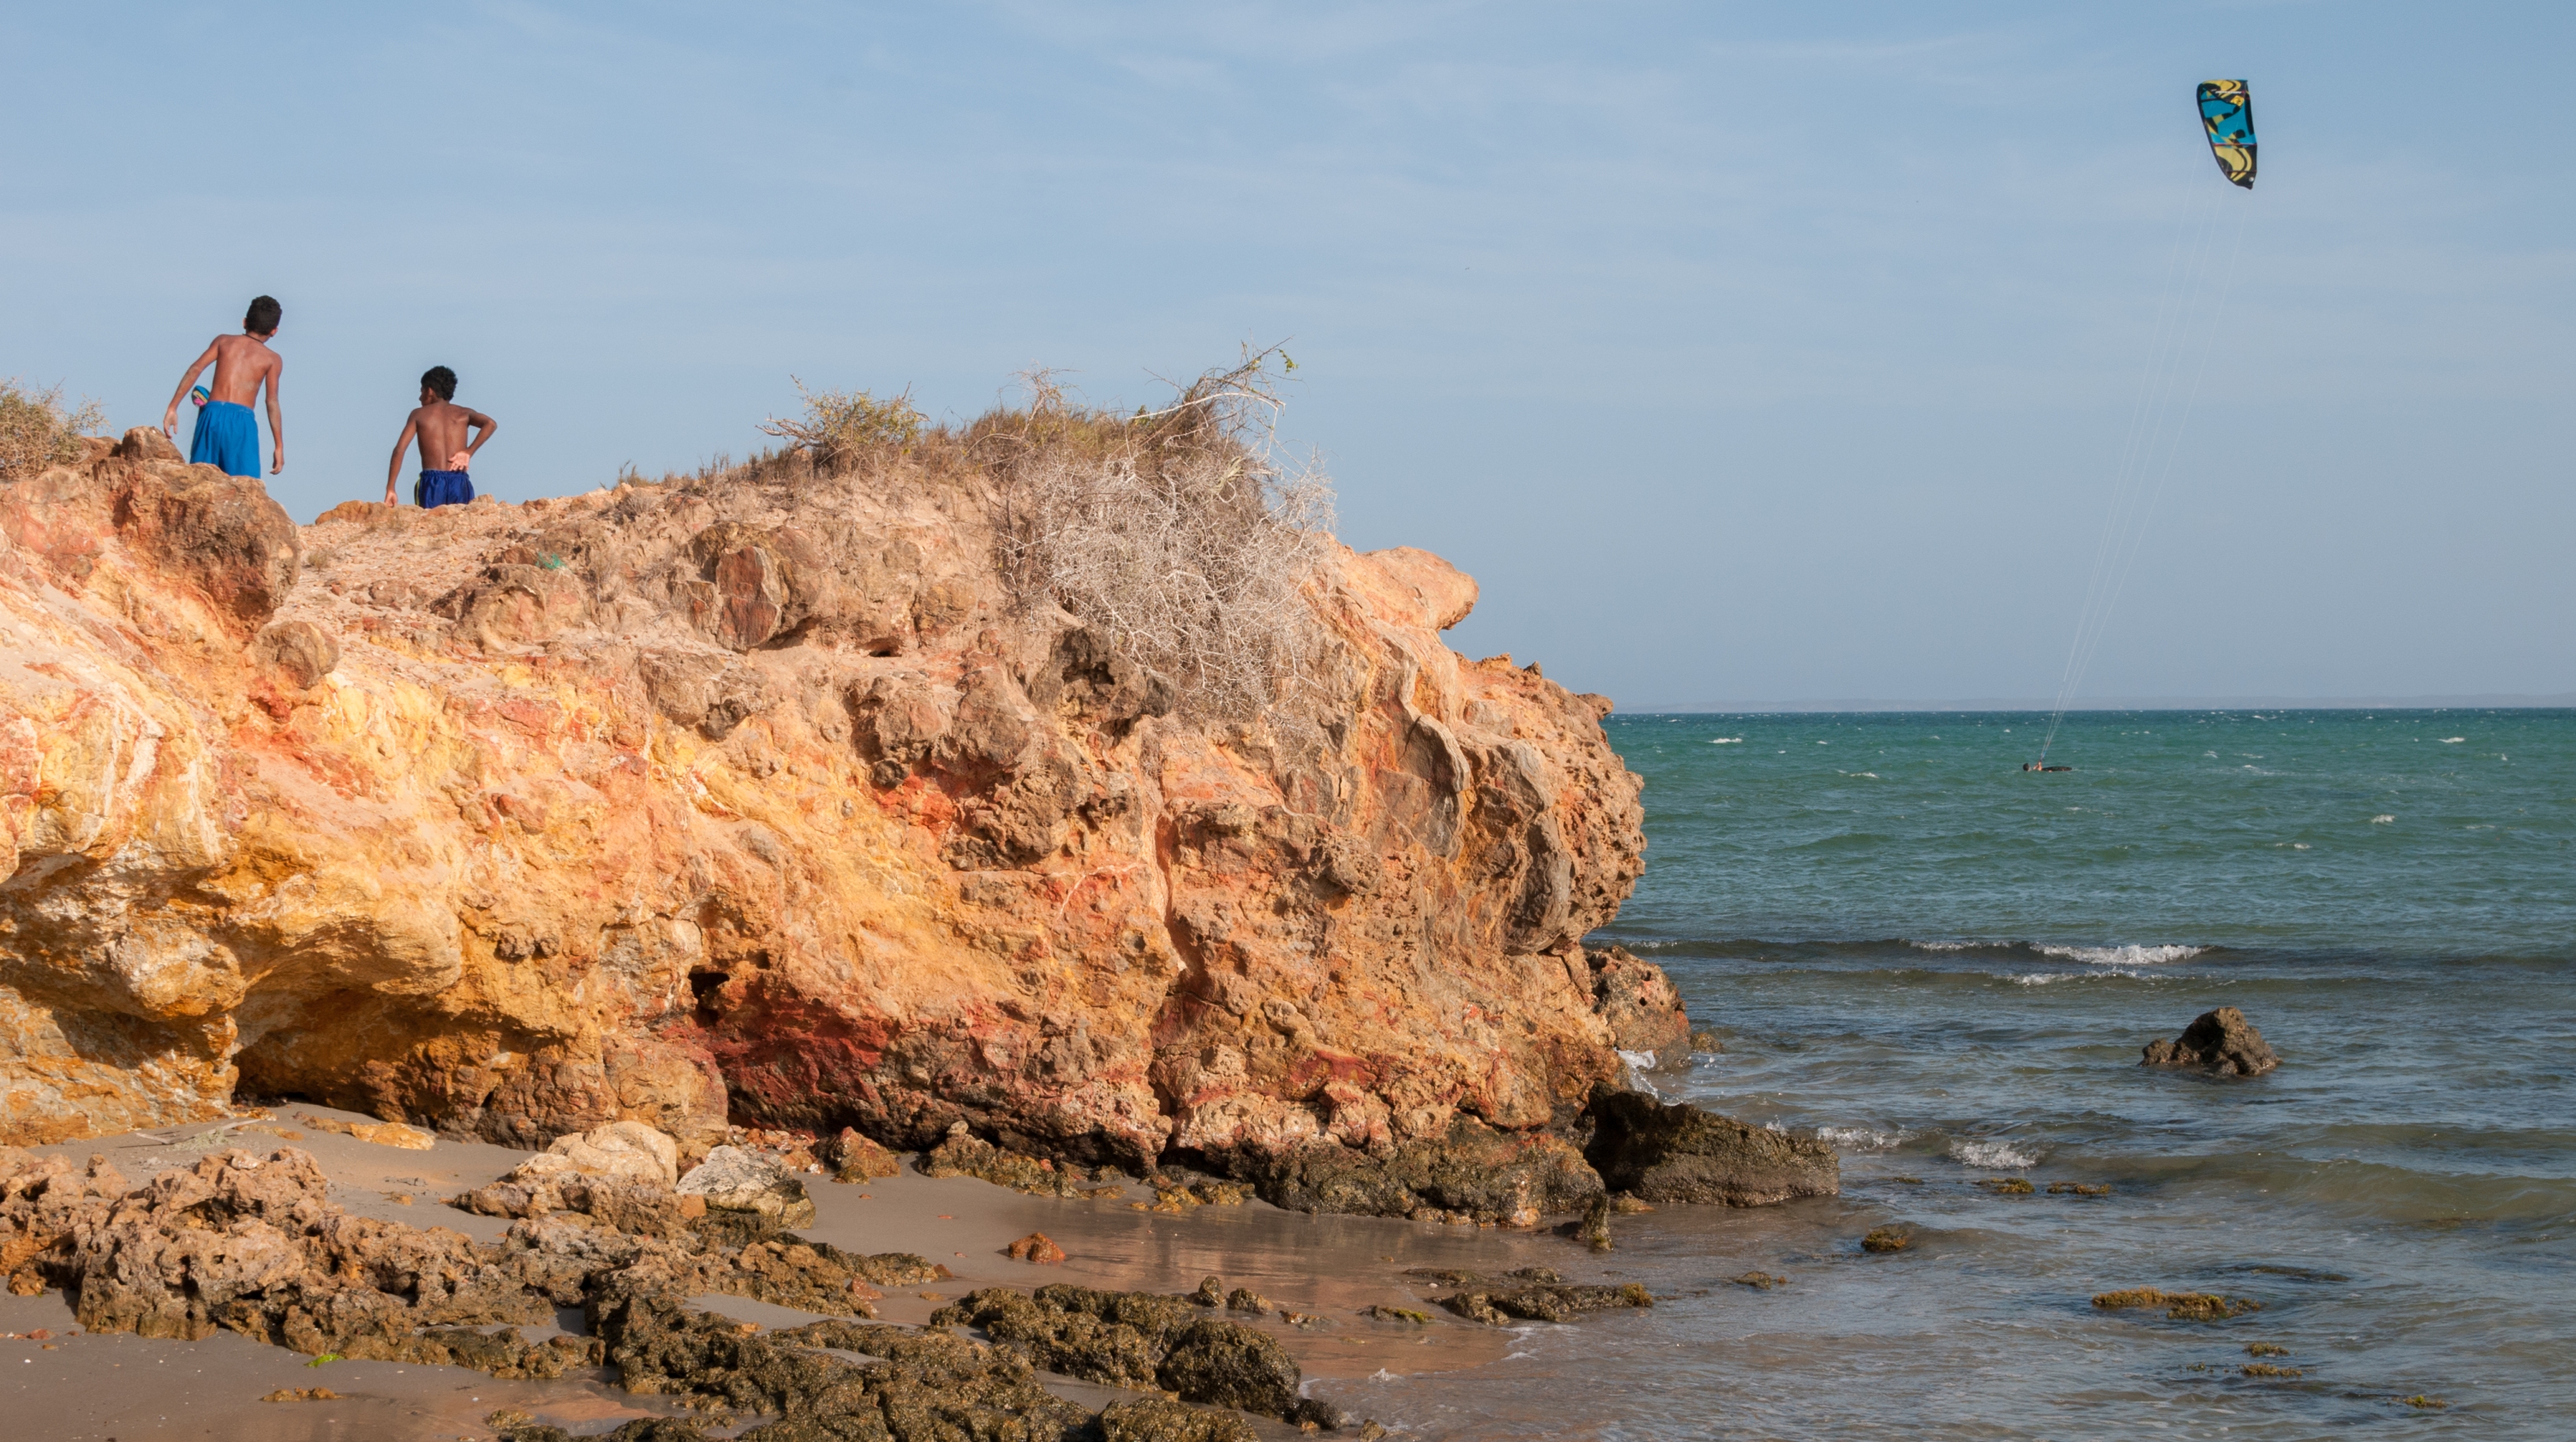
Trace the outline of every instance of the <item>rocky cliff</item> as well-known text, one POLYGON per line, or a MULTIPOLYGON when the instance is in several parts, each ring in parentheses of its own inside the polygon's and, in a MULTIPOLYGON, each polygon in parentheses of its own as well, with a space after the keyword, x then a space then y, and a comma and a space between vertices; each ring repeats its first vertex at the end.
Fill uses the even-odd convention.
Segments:
POLYGON ((731 1121, 929 1145, 957 1122, 1011 1150, 1133 1166, 1172 1156, 1251 1175, 1287 1156, 1384 1159, 1467 1131, 1491 1147, 1563 1127, 1620 1068, 1615 1048, 1669 1047, 1687 1030, 1672 990, 1651 966, 1580 942, 1614 915, 1642 867, 1638 789, 1597 724, 1607 705, 1502 659, 1467 662, 1439 640, 1475 603, 1475 583, 1427 552, 1332 550, 1306 590, 1326 643, 1311 683, 1249 721, 1192 714, 1178 680, 1140 667, 1080 615, 1014 601, 996 559, 998 488, 970 459, 898 455, 834 476, 795 456, 729 472, 547 501, 417 511, 353 502, 300 529, 253 482, 182 464, 154 431, 0 490, 0 1140, 21 1144, 208 1117, 238 1093, 309 1099, 519 1145, 630 1118, 703 1146, 731 1121))

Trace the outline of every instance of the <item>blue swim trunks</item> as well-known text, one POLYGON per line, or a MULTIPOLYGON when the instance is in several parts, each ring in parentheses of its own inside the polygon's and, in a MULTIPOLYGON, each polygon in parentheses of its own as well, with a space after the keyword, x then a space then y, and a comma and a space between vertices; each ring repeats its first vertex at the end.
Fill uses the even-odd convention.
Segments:
POLYGON ((461 470, 433 470, 423 469, 415 488, 415 503, 423 508, 433 508, 444 505, 470 503, 475 494, 468 472, 461 470))
POLYGON ((231 476, 256 478, 260 475, 258 427, 252 409, 236 403, 209 402, 200 409, 195 423, 189 459, 193 463, 213 464, 231 476))

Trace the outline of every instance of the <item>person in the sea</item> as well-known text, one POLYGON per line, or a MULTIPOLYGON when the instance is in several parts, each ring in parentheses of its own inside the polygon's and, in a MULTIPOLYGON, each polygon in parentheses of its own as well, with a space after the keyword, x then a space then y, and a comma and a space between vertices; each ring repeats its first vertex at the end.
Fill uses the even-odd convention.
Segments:
POLYGON ((414 493, 415 503, 424 508, 471 502, 475 494, 468 471, 473 456, 498 428, 490 416, 452 402, 458 381, 452 369, 443 365, 433 367, 421 377, 420 406, 411 412, 392 452, 384 503, 397 504, 397 480, 407 450, 417 442, 423 466, 414 493))
POLYGON ((251 406, 265 388, 267 413, 273 445, 272 475, 283 470, 282 418, 278 387, 282 375, 283 359, 267 345, 279 327, 283 309, 274 298, 261 294, 249 304, 240 335, 217 336, 184 374, 165 412, 162 430, 174 439, 178 408, 209 364, 214 368, 209 397, 197 415, 189 452, 190 462, 214 464, 231 476, 258 477, 258 424, 251 406))

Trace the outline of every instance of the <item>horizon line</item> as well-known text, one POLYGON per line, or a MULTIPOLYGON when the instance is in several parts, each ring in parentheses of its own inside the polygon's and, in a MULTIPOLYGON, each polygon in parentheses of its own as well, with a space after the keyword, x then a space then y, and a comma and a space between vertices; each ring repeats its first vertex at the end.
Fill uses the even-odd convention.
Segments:
MULTIPOLYGON (((2576 709, 2576 692, 2555 693, 2479 693, 2448 695, 2332 697, 2238 696, 2199 697, 2109 697, 2068 704, 2066 711, 2404 710, 2499 709, 2576 709)), ((2053 700, 1991 697, 1940 699, 1839 698, 1617 705, 1616 712, 1633 715, 1849 713, 1858 712, 2019 712, 2047 714, 2054 710, 2053 700)))

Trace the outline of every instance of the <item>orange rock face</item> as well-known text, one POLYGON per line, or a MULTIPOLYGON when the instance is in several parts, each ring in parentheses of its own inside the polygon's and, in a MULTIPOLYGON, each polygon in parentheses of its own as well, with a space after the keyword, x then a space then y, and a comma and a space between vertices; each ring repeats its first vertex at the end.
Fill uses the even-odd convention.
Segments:
POLYGON ((519 1145, 630 1118, 702 1146, 731 1121, 926 1146, 959 1120, 1008 1147, 1089 1162, 1277 1153, 1322 1140, 1380 1153, 1471 1117, 1508 1131, 1560 1122, 1620 1070, 1613 1044, 1650 1049, 1686 1034, 1670 989, 1646 962, 1588 956, 1579 939, 1611 918, 1641 870, 1639 791, 1597 724, 1606 706, 1502 660, 1468 663, 1438 640, 1474 604, 1474 583, 1427 552, 1337 553, 1311 593, 1333 644, 1317 683, 1251 722, 1192 719, 1174 683, 1123 658, 1077 616, 1010 605, 978 477, 907 470, 825 480, 800 469, 426 512, 352 502, 299 530, 259 488, 128 443, 0 491, 0 1140, 21 1144, 211 1116, 235 1093, 300 1098, 519 1145))

